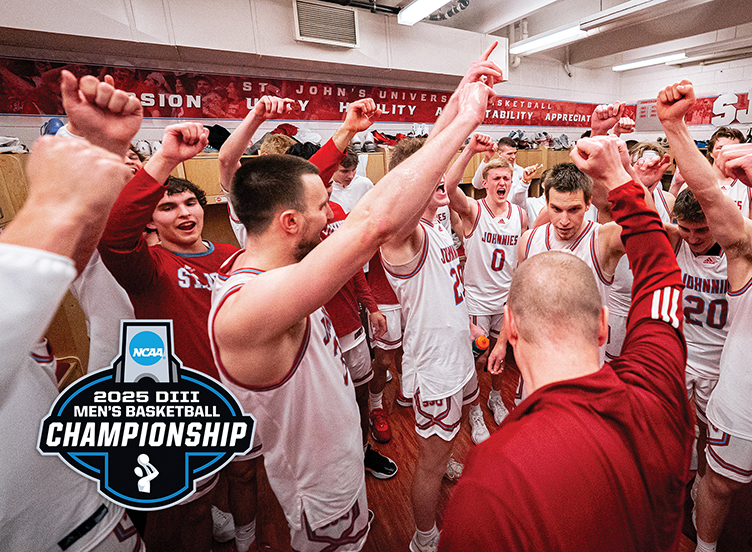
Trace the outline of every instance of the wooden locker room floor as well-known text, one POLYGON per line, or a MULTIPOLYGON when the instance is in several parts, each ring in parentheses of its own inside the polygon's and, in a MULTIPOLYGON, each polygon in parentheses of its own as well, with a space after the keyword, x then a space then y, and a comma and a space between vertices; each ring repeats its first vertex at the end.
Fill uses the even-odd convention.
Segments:
MULTIPOLYGON (((388 480, 378 480, 367 474, 366 479, 369 507, 376 514, 364 552, 390 552, 407 551, 414 529, 410 497, 411 484, 417 455, 417 438, 413 429, 413 415, 411 409, 398 406, 394 400, 397 389, 397 379, 385 385, 384 404, 390 412, 390 421, 393 437, 387 445, 377 444, 378 450, 391 458, 398 464, 399 470, 396 476, 388 480)), ((257 520, 257 539, 286 552, 290 551, 289 530, 281 509, 269 486, 263 468, 259 471, 259 514, 257 520)), ((727 527, 717 552, 752 552, 752 486, 747 486, 735 501, 727 527)), ((469 425, 465 417, 455 442, 454 457, 461 462, 472 445, 469 425)), ((481 372, 479 376, 481 389, 481 404, 487 426, 492 435, 497 428, 486 405, 490 386, 490 374, 481 372)), ((677 552, 694 552, 695 544, 687 535, 695 536, 691 521, 691 500, 687 498, 684 532, 677 552)), ((507 407, 511 409, 518 376, 516 370, 508 369, 503 383, 502 396, 507 407)), ((440 513, 444 509, 455 484, 444 479, 440 499, 440 513)), ((215 542, 212 551, 217 552, 234 552, 234 541, 222 544, 215 542)))

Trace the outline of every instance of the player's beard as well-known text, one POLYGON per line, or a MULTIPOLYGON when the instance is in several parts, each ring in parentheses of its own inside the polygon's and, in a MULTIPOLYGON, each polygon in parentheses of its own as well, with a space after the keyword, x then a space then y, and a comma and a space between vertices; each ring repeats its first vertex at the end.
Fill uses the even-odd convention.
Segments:
POLYGON ((297 262, 299 262, 311 251, 320 243, 320 238, 316 240, 302 240, 297 244, 296 248, 295 257, 297 262))

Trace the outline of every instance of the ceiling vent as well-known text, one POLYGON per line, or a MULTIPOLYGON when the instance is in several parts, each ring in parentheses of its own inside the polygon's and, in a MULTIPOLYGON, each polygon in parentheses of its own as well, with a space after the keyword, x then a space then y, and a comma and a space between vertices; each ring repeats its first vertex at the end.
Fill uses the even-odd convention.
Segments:
POLYGON ((297 40, 354 48, 358 46, 357 12, 352 8, 323 4, 306 0, 293 0, 297 40))

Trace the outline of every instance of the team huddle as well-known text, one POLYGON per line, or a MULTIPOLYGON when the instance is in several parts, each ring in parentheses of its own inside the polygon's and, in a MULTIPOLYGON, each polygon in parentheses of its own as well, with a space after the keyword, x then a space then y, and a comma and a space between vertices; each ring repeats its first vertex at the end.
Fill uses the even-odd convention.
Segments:
POLYGON ((289 115, 293 100, 263 96, 219 150, 221 184, 230 199, 229 219, 242 249, 202 239, 204 191, 170 173, 208 145, 208 129, 192 121, 166 127, 161 148, 145 163, 129 148, 143 117, 140 103, 105 80, 63 73, 61 88, 69 121, 58 137, 39 140, 29 163, 30 197, 24 210, 0 237, 2 303, 14 306, 0 317, 4 361, 2 411, 20 422, 3 430, 4 442, 20 443, 1 455, 10 473, 46 473, 53 496, 43 496, 34 479, 17 477, 0 512, 0 548, 11 550, 93 550, 210 550, 212 538, 234 541, 238 552, 266 549, 256 539, 257 498, 256 473, 261 461, 287 521, 294 551, 361 551, 378 510, 369 510, 365 475, 387 480, 398 473, 397 464, 374 447, 393 438, 382 394, 388 377, 400 369, 398 403, 412 408, 418 447, 411 497, 415 531, 408 548, 413 552, 479 550, 673 550, 678 541, 697 425, 697 473, 692 491, 699 551, 714 550, 736 491, 752 479, 752 372, 744 344, 752 322, 751 147, 736 130, 720 128, 710 141, 711 165, 696 147, 684 119, 695 97, 688 80, 668 87, 658 95, 657 110, 677 165, 675 194, 664 192, 660 181, 672 160, 660 144, 638 143, 629 148, 617 135, 634 129, 618 102, 595 109, 591 136, 577 141, 570 158, 541 175, 542 198, 527 197, 539 166, 517 167, 514 142, 477 133, 502 72, 488 57, 494 46, 469 68, 426 139, 405 138, 392 149, 388 172, 375 186, 355 174, 357 159, 347 146, 381 114, 371 98, 351 103, 341 127, 310 159, 271 153, 240 160, 264 121, 289 115), (100 497, 95 485, 34 449, 35 432, 56 394, 37 344, 69 285, 85 311, 91 340, 90 369, 104 368, 117 352, 119 319, 173 319, 175 353, 184 364, 221 381, 257 421, 254 447, 215 475, 200 481, 196 492, 180 505, 149 513, 137 532, 124 509, 100 497), (521 373, 514 410, 508 411, 501 397, 502 375, 512 358, 521 373), (486 368, 492 375, 487 405, 498 428, 492 436, 483 419, 477 370, 486 368), (465 414, 476 446, 465 461, 451 454, 465 414), (473 182, 486 196, 475 200, 459 187, 467 167, 478 153, 484 156, 473 182), (442 478, 459 480, 445 511, 438 511, 442 478), (487 352, 474 357, 472 343, 482 336, 491 340, 487 352), (42 517, 49 525, 43 534, 29 530, 42 517))

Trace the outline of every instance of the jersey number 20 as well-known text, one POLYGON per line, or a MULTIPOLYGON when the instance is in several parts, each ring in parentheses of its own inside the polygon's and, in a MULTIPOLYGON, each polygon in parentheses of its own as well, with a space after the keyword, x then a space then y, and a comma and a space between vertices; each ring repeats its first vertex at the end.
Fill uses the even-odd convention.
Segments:
MULTIPOLYGON (((708 303, 707 314, 705 324, 712 328, 719 329, 723 329, 727 321, 728 309, 728 305, 726 299, 717 299, 708 303)), ((684 306, 684 312, 685 322, 694 325, 703 326, 703 321, 699 318, 693 318, 693 315, 702 315, 705 310, 705 302, 702 298, 695 296, 685 296, 684 299, 687 304, 692 304, 695 306, 684 306)))

